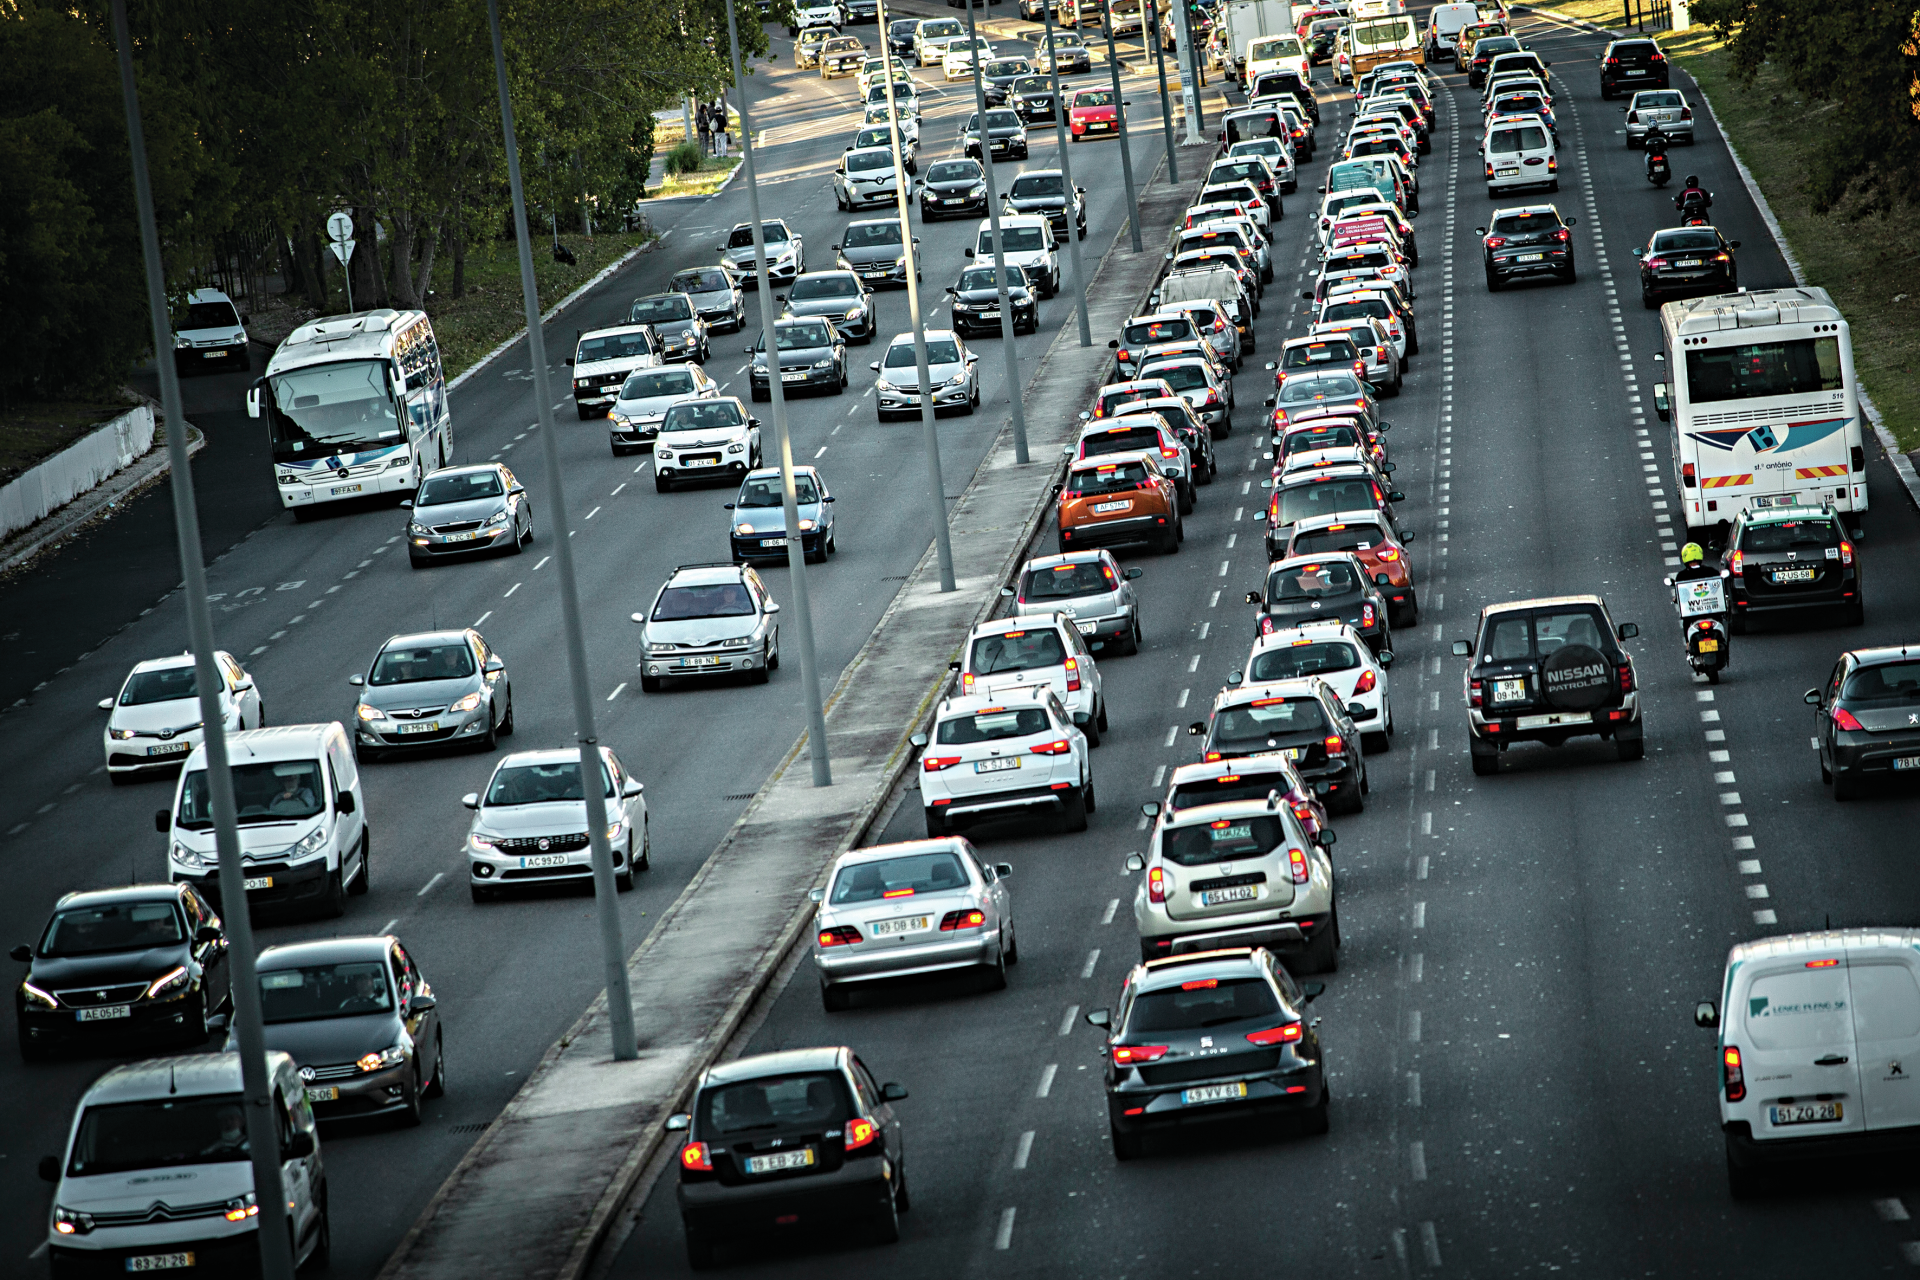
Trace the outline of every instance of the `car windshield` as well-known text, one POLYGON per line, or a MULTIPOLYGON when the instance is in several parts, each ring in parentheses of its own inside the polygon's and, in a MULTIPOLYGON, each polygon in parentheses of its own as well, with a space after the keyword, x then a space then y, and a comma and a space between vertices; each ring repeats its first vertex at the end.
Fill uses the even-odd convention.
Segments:
POLYGON ((1083 90, 1075 94, 1072 103, 1072 108, 1112 107, 1114 102, 1113 93, 1107 90, 1083 90))
MULTIPOLYGON (((578 760, 502 766, 494 775, 483 803, 489 806, 511 806, 584 800, 578 760)), ((600 768, 604 795, 611 797, 613 793, 611 778, 603 761, 600 768)))
POLYGON ((1282 404, 1300 404, 1330 397, 1358 397, 1362 391, 1358 379, 1350 375, 1290 379, 1280 388, 1277 401, 1282 404))
POLYGON ((1346 252, 1330 259, 1324 269, 1330 274, 1337 272, 1353 272, 1378 271, 1393 264, 1393 258, 1384 250, 1346 252))
POLYGON ((1347 364, 1357 357, 1357 353, 1351 342, 1346 340, 1327 340, 1288 346, 1284 352, 1281 364, 1282 369, 1301 369, 1323 364, 1347 364))
MULTIPOLYGON (((743 224, 733 229, 728 241, 728 248, 741 248, 750 247, 753 243, 752 224, 743 224)), ((788 238, 788 234, 783 224, 776 222, 762 223, 762 239, 766 243, 785 242, 788 238)))
POLYGON ((730 290, 730 279, 724 270, 717 268, 708 268, 683 271, 675 274, 670 280, 669 285, 675 291, 686 293, 699 293, 730 290))
MULTIPOLYGON (((783 506, 783 488, 778 476, 750 478, 742 487, 735 505, 740 508, 770 508, 783 506)), ((819 502, 819 496, 813 477, 802 474, 794 476, 797 505, 807 505, 819 502)))
POLYGON ((837 872, 828 900, 831 905, 839 905, 910 897, 921 894, 952 892, 965 889, 969 884, 969 878, 958 855, 948 850, 891 857, 844 866, 837 872))
POLYGON ((1060 637, 1050 626, 1005 632, 976 638, 972 644, 968 670, 976 678, 1008 672, 1042 669, 1064 665, 1067 655, 1060 637))
MULTIPOLYGON (((971 268, 964 271, 957 286, 959 292, 993 289, 997 289, 999 282, 996 269, 990 266, 971 268)), ((1010 287, 1020 287, 1026 284, 1022 267, 1009 265, 1007 269, 1006 283, 1010 287)))
POLYGON ((1061 50, 1071 50, 1085 47, 1083 38, 1076 34, 1064 34, 1056 33, 1050 39, 1049 48, 1061 50))
POLYGON ((1314 427, 1290 433, 1284 438, 1283 457, 1290 457, 1296 454, 1332 448, 1361 446, 1363 442, 1357 430, 1351 425, 1314 427))
POLYGON ((952 161, 933 164, 927 171, 927 182, 937 184, 947 184, 980 180, 984 173, 974 161, 952 161))
MULTIPOLYGON (((1208 188, 1226 185, 1234 182, 1253 183, 1266 176, 1264 165, 1256 161, 1236 161, 1238 162, 1216 164, 1208 177, 1208 188)), ((1266 143, 1277 148, 1279 144, 1277 140, 1268 139, 1266 143)), ((1253 192, 1247 191, 1247 195, 1251 196, 1253 192)))
POLYGON ((1363 189, 1349 194, 1329 196, 1323 208, 1323 215, 1330 218, 1349 208, 1377 203, 1379 198, 1376 190, 1370 185, 1363 189))
POLYGON ((1360 585, 1351 563, 1341 560, 1282 566, 1269 577, 1267 592, 1270 602, 1288 602, 1324 599, 1341 596, 1358 590, 1360 585))
POLYGON ((711 618, 752 616, 755 612, 752 595, 745 584, 737 582, 718 583, 670 587, 663 591, 652 612, 651 620, 663 622, 711 618))
POLYGON ((174 945, 185 941, 180 912, 172 900, 112 903, 57 910, 46 929, 36 951, 42 957, 58 957, 141 950, 174 945))
POLYGON ((419 508, 502 496, 503 489, 498 473, 488 470, 451 475, 430 477, 422 486, 414 505, 419 508))
POLYGON ((1034 174, 1018 176, 1010 188, 1010 198, 1019 199, 1049 197, 1060 197, 1065 194, 1064 179, 1060 174, 1034 174))
POLYGON ((776 1129, 837 1130, 850 1115, 846 1086, 838 1072, 826 1071, 759 1078, 709 1089, 701 1094, 696 1121, 697 1132, 715 1137, 776 1129))
POLYGON ((669 408, 659 430, 664 434, 677 431, 727 429, 746 425, 746 417, 737 402, 728 399, 678 403, 669 408))
POLYGON ((899 19, 888 23, 888 35, 892 37, 900 37, 912 34, 918 25, 918 20, 910 19, 899 19))
MULTIPOLYGON (((950 339, 929 338, 925 341, 929 366, 956 364, 961 360, 955 340, 950 339)), ((917 362, 912 342, 900 342, 888 349, 883 368, 913 367, 917 362)))
POLYGON ((1325 714, 1318 700, 1312 697, 1278 697, 1261 699, 1223 709, 1214 718, 1210 740, 1211 748, 1225 753, 1240 748, 1255 750, 1283 745, 1279 738, 1304 734, 1319 735, 1327 726, 1325 714))
POLYGON ((1046 76, 1033 76, 1022 76, 1015 80, 1011 87, 1012 91, 1024 95, 1051 93, 1051 86, 1050 81, 1046 76))
MULTIPOLYGON (((831 344, 828 325, 823 322, 801 322, 776 325, 775 340, 780 351, 808 350, 827 347, 831 344)), ((759 352, 765 351, 764 334, 755 349, 759 352)))
POLYGON ((1920 701, 1920 661, 1905 661, 1861 667, 1849 676, 1841 695, 1842 701, 1855 705, 1872 702, 1887 703, 1906 703, 1920 701))
POLYGON ((1488 60, 1501 53, 1519 51, 1519 45, 1517 40, 1509 36, 1483 37, 1476 42, 1474 48, 1475 61, 1488 60))
POLYGON ((240 320, 233 306, 226 301, 192 303, 188 307, 184 321, 180 326, 180 330, 193 330, 240 327, 240 320))
MULTIPOLYGON (((1279 1011, 1279 1004, 1267 982, 1257 977, 1218 979, 1203 979, 1137 995, 1133 1003, 1125 1034, 1129 1037, 1198 1030, 1271 1015, 1279 1011)), ((1272 819, 1255 818, 1250 822, 1264 822, 1272 819)))
POLYGON ((1547 149, 1548 144, 1546 130, 1539 126, 1528 125, 1496 128, 1489 136, 1487 147, 1490 154, 1508 154, 1516 152, 1547 149))
POLYGON ((1739 540, 1739 550, 1751 554, 1779 553, 1812 549, 1839 548, 1842 541, 1840 533, 1833 521, 1825 518, 1810 518, 1755 523, 1747 526, 1739 540))
POLYGON ((119 695, 118 704, 122 706, 135 706, 197 697, 197 680, 195 668, 191 665, 138 672, 131 674, 119 695))
POLYGON ((1091 560, 1050 566, 1027 572, 1019 593, 1026 600, 1038 601, 1064 599, 1115 591, 1119 585, 1103 561, 1091 560))
POLYGON ((841 53, 853 51, 860 51, 864 49, 862 42, 855 38, 844 37, 830 40, 823 47, 823 52, 834 53, 841 53))
POLYGON ((242 1098, 236 1095, 171 1096, 163 1099, 87 1107, 77 1127, 66 1171, 68 1177, 95 1176, 198 1164, 244 1161, 250 1159, 242 1098))
POLYGON ((270 376, 272 395, 267 399, 273 454, 277 461, 317 460, 334 454, 388 448, 402 443, 402 430, 391 393, 392 364, 383 360, 356 360, 310 366, 270 376))
POLYGON ((846 167, 849 172, 871 172, 885 169, 890 170, 892 166, 892 158, 890 150, 876 150, 861 152, 854 152, 846 156, 846 167))
MULTIPOLYGON (((235 764, 230 770, 238 818, 241 824, 267 824, 312 818, 323 811, 326 795, 317 759, 235 764)), ((177 820, 181 827, 194 830, 209 829, 213 822, 207 772, 203 767, 185 775, 177 820)))
POLYGON ((1009 77, 1023 75, 1031 70, 1030 64, 1024 59, 999 59, 988 62, 983 69, 983 75, 991 77, 998 76, 1009 77))
POLYGON ((931 20, 923 22, 920 28, 920 33, 923 37, 934 38, 945 38, 960 37, 965 34, 964 26, 956 20, 931 20))
POLYGON ((804 276, 794 282, 789 296, 792 301, 803 301, 857 298, 861 291, 855 278, 845 273, 810 277, 804 276))
POLYGON ((619 397, 624 400, 635 400, 694 394, 696 390, 694 374, 683 368, 649 370, 630 376, 622 386, 619 397))
POLYGON ((1277 523, 1282 526, 1341 511, 1373 508, 1380 499, 1373 481, 1362 476, 1304 483, 1281 491, 1277 523))
POLYGON ((1102 428, 1083 438, 1080 445, 1080 455, 1085 458, 1114 453, 1128 453, 1158 449, 1160 445, 1159 429, 1156 424, 1143 426, 1102 428))
POLYGON ((1287 646, 1266 651, 1254 657, 1247 677, 1254 681, 1279 681, 1354 669, 1362 665, 1354 646, 1346 642, 1295 641, 1287 646))
POLYGON ((856 249, 885 246, 899 246, 902 242, 899 225, 896 221, 855 223, 846 229, 843 245, 847 249, 856 249))
POLYGON ((388 648, 379 655, 368 677, 368 684, 376 687, 431 680, 459 679, 472 676, 476 670, 473 650, 464 640, 425 645, 405 645, 388 648))
POLYGON ((694 314, 690 301, 685 295, 675 293, 639 299, 632 304, 628 319, 629 323, 639 324, 691 320, 694 314))
POLYGON ((1052 726, 1045 710, 1040 708, 1008 708, 996 707, 941 721, 936 728, 935 741, 943 745, 964 745, 1046 733, 1052 726))
POLYGON ((584 365, 605 361, 633 359, 652 354, 653 347, 646 333, 637 332, 582 339, 577 349, 575 359, 577 365, 584 365))
POLYGON ((262 970, 258 976, 264 1022, 269 1024, 306 1021, 392 1012, 394 1004, 386 963, 381 959, 262 970))
POLYGON ((1392 316, 1392 310, 1383 298, 1362 298, 1331 302, 1319 314, 1319 323, 1327 323, 1345 320, 1375 318, 1386 319, 1392 316))

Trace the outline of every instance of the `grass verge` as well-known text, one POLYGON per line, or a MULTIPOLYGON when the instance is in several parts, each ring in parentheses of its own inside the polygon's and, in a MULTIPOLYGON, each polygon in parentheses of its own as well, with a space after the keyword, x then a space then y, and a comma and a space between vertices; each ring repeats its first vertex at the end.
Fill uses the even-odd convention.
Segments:
POLYGON ((110 396, 95 400, 23 401, 0 411, 0 485, 13 480, 27 470, 74 443, 99 426, 139 403, 130 397, 110 396))

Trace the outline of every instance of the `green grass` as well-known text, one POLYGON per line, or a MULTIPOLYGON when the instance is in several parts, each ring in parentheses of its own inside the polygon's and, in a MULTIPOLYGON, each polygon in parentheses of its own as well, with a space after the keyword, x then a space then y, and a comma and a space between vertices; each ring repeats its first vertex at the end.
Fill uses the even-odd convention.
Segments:
POLYGON ((7 482, 83 437, 89 432, 138 403, 130 397, 111 396, 93 400, 25 401, 0 410, 0 485, 7 482))
POLYGON ((697 172, 668 175, 660 186, 648 187, 648 198, 653 199, 712 194, 721 186, 741 161, 736 153, 723 158, 708 156, 703 159, 697 172))

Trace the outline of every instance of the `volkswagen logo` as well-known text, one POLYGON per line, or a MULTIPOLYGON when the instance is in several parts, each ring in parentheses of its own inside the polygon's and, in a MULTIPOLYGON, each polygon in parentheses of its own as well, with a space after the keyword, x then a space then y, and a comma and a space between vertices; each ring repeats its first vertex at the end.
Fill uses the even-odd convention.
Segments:
POLYGON ((302 1080, 307 1082, 311 1082, 317 1077, 314 1068, 310 1066, 304 1066, 299 1069, 299 1074, 302 1080))
POLYGON ((551 845, 550 839, 546 837, 542 837, 538 839, 537 848, 542 851, 546 851, 550 849, 551 845))

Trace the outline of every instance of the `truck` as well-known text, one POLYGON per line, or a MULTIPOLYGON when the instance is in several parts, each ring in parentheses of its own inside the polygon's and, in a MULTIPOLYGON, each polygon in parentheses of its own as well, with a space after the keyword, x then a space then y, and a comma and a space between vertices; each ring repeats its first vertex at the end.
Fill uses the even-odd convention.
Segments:
POLYGON ((1236 79, 1244 80, 1247 45, 1255 39, 1268 36, 1295 35, 1294 5, 1287 0, 1227 0, 1220 10, 1220 23, 1226 34, 1222 65, 1225 72, 1236 79))
POLYGON ((1413 15, 1399 13, 1365 19, 1356 18, 1340 35, 1334 58, 1336 80, 1355 84, 1374 67, 1386 62, 1409 61, 1424 67, 1426 59, 1419 24, 1413 15))

